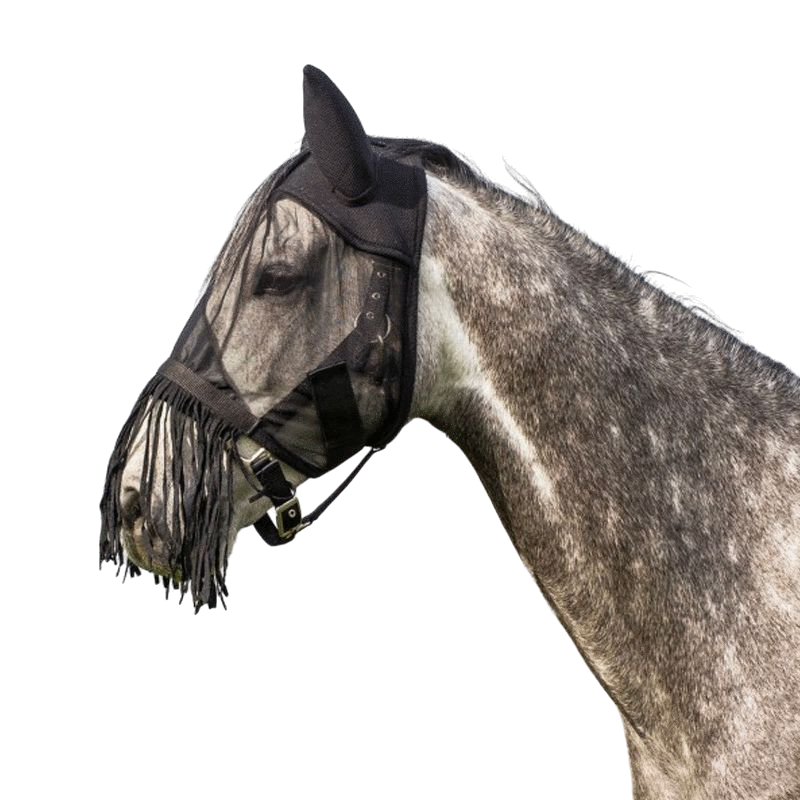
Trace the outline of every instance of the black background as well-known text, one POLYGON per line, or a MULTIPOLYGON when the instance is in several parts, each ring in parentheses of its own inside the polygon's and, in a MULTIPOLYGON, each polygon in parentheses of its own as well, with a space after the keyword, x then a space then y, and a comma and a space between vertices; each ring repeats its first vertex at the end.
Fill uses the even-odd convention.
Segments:
MULTIPOLYGON (((217 69, 205 55, 122 74, 119 95, 108 99, 101 136, 121 143, 108 170, 113 192, 126 185, 126 214, 113 275, 91 301, 101 362, 97 494, 108 452, 136 394, 168 352, 189 312, 203 277, 246 196, 288 155, 302 134, 301 67, 308 57, 339 83, 370 133, 428 137, 466 153, 494 180, 514 186, 503 170, 501 155, 530 179, 561 217, 645 268, 663 270, 680 278, 756 347, 797 369, 796 345, 789 321, 792 303, 786 277, 797 265, 781 233, 789 221, 783 206, 784 120, 759 87, 691 64, 667 70, 644 60, 634 64, 603 60, 579 77, 560 78, 561 65, 520 62, 513 67, 491 52, 436 65, 389 59, 367 64, 300 51, 290 57, 266 58, 241 74, 217 69)), ((589 673, 517 559, 472 468, 458 448, 426 422, 414 421, 370 461, 322 521, 285 547, 270 549, 253 533, 243 535, 231 559, 226 606, 197 612, 144 577, 122 584, 109 566, 101 570, 98 594, 100 629, 126 641, 128 653, 185 659, 207 652, 219 679, 295 685, 303 674, 311 686, 333 671, 346 671, 355 685, 383 686, 396 703, 424 695, 427 707, 451 721, 480 708, 495 736, 510 720, 536 730, 529 755, 546 766, 568 747, 573 759, 624 788, 629 778, 617 713, 589 673)))

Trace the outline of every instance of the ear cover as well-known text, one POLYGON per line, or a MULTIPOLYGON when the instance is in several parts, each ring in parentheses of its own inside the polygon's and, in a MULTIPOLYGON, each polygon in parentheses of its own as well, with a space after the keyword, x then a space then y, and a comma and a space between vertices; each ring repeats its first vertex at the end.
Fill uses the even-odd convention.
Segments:
POLYGON ((365 201, 369 197, 375 180, 373 151, 359 119, 349 102, 325 73, 308 64, 304 69, 303 93, 306 142, 318 165, 332 187, 345 199, 351 202, 365 201))
POLYGON ((418 265, 426 211, 427 187, 425 172, 418 164, 410 164, 381 153, 382 146, 371 142, 350 103, 325 73, 310 65, 304 68, 304 111, 306 131, 298 164, 276 189, 276 196, 290 196, 320 216, 340 233, 347 242, 366 251, 398 259, 415 271, 418 265))

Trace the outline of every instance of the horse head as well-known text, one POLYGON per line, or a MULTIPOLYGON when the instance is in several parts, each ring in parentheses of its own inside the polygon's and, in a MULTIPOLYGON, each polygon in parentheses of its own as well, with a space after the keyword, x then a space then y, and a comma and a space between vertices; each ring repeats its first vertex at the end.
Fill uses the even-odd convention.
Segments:
POLYGON ((101 561, 110 560, 134 575, 144 568, 193 598, 197 609, 225 594, 225 568, 238 530, 253 524, 271 545, 289 541, 305 524, 294 490, 305 479, 330 470, 366 446, 380 449, 394 436, 407 418, 414 378, 417 269, 425 216, 426 183, 424 170, 388 140, 369 139, 349 102, 323 72, 307 66, 304 73, 305 135, 300 153, 279 167, 250 197, 212 268, 200 298, 171 355, 143 391, 119 437, 110 462, 102 503, 101 561), (266 513, 272 505, 277 510, 275 523, 266 513))

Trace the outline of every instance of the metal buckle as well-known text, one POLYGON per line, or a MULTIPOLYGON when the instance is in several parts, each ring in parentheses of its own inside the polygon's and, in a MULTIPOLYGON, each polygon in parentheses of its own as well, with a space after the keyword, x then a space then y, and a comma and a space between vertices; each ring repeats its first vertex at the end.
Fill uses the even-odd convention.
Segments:
MULTIPOLYGON (((279 537, 285 541, 290 541, 301 530, 308 526, 309 522, 303 522, 299 500, 292 489, 292 497, 288 500, 275 508, 276 518, 276 525, 279 537)), ((255 483, 250 485, 257 491, 250 499, 251 503, 267 496, 263 493, 263 487, 255 484, 260 484, 257 475, 260 467, 278 460, 265 448, 261 447, 249 458, 240 457, 249 472, 248 483, 251 477, 255 483)))
POLYGON ((276 508, 276 520, 279 537, 288 541, 293 538, 299 531, 308 526, 309 523, 304 523, 302 517, 299 501, 294 495, 291 499, 276 508))
MULTIPOLYGON (((386 321, 386 329, 383 334, 377 334, 375 339, 370 340, 370 343, 379 343, 382 345, 392 331, 392 324, 391 319, 388 314, 383 314, 386 321)), ((374 312, 370 311, 366 312, 361 311, 356 317, 353 324, 354 329, 358 327, 362 316, 366 316, 371 321, 374 317, 374 312)))
POLYGON ((259 449, 252 455, 248 457, 240 456, 241 460, 250 470, 254 477, 256 471, 254 468, 254 464, 265 456, 269 460, 274 460, 274 458, 270 452, 264 447, 259 447, 259 449))
POLYGON ((271 453, 266 448, 260 447, 253 455, 246 457, 239 455, 240 462, 244 468, 244 474, 247 481, 256 493, 249 498, 249 503, 254 503, 264 496, 263 489, 257 476, 258 469, 265 464, 275 460, 271 453))

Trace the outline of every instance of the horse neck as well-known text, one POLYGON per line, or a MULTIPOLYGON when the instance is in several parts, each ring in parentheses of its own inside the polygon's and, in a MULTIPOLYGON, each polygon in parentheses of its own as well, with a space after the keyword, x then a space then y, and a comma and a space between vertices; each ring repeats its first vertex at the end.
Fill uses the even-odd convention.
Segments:
POLYGON ((511 449, 526 466, 532 479, 533 500, 551 493, 550 480, 539 459, 531 436, 524 430, 528 407, 524 402, 518 411, 499 385, 496 367, 508 367, 508 371, 522 376, 527 354, 504 349, 520 336, 526 340, 532 331, 531 320, 511 319, 536 296, 536 280, 521 288, 518 279, 523 273, 522 262, 518 257, 525 247, 524 235, 510 221, 488 211, 473 195, 428 176, 429 202, 421 262, 418 332, 418 358, 413 415, 423 417, 447 433, 470 455, 508 530, 512 532, 498 488, 488 484, 492 470, 475 461, 480 456, 511 449), (513 295, 522 288, 525 299, 519 304, 513 295), (472 453, 474 441, 479 452, 472 453))
POLYGON ((704 692, 765 704, 773 700, 758 679, 782 658, 795 682, 800 608, 800 539, 792 534, 800 508, 799 390, 794 376, 645 282, 602 249, 543 209, 500 202, 432 178, 421 271, 416 412, 449 435, 464 451, 479 474, 514 545, 588 663, 622 711, 630 728, 661 739, 676 753, 698 744, 697 706, 704 692), (706 685, 693 685, 693 666, 699 668, 706 685))
MULTIPOLYGON (((428 217, 420 267, 420 295, 418 317, 418 363, 412 415, 428 418, 462 447, 476 467, 508 531, 504 494, 546 503, 551 494, 550 480, 538 454, 526 418, 526 408, 517 402, 530 394, 523 386, 518 393, 510 391, 502 376, 519 373, 516 367, 527 359, 527 343, 536 333, 537 306, 546 303, 546 278, 533 270, 521 281, 519 269, 507 269, 510 264, 519 264, 526 241, 511 222, 486 211, 471 195, 428 176, 428 217), (497 468, 498 461, 515 465, 513 485, 508 484, 509 475, 497 468)), ((526 502, 513 504, 520 511, 526 502)))

